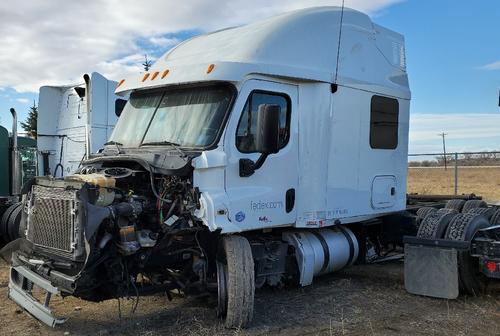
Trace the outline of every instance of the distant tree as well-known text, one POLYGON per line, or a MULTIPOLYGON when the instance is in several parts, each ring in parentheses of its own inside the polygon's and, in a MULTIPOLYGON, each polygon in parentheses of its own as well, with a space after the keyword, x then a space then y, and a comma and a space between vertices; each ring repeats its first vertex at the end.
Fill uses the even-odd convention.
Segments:
POLYGON ((145 71, 149 71, 150 68, 153 62, 150 59, 149 61, 147 55, 143 55, 145 56, 145 60, 142 64, 144 68, 145 71))
POLYGON ((37 124, 38 112, 38 108, 36 105, 35 101, 33 101, 33 105, 29 110, 27 118, 25 122, 21 122, 21 126, 28 134, 30 136, 36 139, 37 137, 37 124))

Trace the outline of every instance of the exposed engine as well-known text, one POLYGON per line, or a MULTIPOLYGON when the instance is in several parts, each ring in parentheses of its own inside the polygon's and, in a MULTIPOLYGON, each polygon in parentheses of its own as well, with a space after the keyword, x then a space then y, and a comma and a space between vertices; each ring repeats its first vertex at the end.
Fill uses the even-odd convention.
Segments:
POLYGON ((216 279, 214 272, 215 265, 210 265, 208 260, 214 260, 217 239, 210 239, 218 234, 209 232, 194 215, 198 205, 199 193, 192 185, 190 174, 179 176, 155 174, 135 162, 120 162, 120 166, 101 163, 81 168, 78 173, 64 179, 38 178, 25 200, 28 215, 23 228, 27 242, 18 254, 19 262, 30 265, 68 295, 73 295, 87 300, 96 301, 154 291, 166 291, 177 288, 186 292, 206 290, 211 278, 216 279))

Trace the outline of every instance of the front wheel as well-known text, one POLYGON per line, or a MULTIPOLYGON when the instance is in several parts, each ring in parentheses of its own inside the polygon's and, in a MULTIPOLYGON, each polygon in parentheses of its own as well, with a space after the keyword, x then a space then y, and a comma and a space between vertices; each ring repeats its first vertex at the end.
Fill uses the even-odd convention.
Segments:
POLYGON ((251 248, 247 239, 241 236, 235 235, 223 236, 217 263, 218 297, 218 306, 217 310, 219 317, 225 318, 225 326, 228 328, 244 328, 250 323, 253 317, 255 282, 254 265, 251 248))

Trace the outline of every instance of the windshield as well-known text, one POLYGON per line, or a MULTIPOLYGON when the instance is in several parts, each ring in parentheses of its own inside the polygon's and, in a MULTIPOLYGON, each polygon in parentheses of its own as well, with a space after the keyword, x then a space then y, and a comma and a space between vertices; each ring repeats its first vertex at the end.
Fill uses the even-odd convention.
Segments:
POLYGON ((221 127, 233 95, 232 90, 227 86, 222 85, 159 91, 133 94, 124 109, 110 138, 110 143, 121 145, 125 147, 138 147, 142 145, 155 145, 170 144, 188 147, 206 147, 214 143, 221 127))

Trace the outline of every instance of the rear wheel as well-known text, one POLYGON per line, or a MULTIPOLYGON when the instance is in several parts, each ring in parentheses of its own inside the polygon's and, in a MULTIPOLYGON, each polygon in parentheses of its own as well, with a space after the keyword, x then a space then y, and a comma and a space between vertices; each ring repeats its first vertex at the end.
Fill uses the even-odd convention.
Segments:
POLYGON ((416 213, 417 217, 416 219, 416 223, 418 227, 420 226, 422 222, 428 214, 432 213, 437 211, 437 209, 432 207, 422 207, 418 209, 416 213))
POLYGON ((443 237, 449 224, 456 215, 456 211, 451 209, 441 209, 438 211, 436 211, 429 214, 424 218, 419 228, 417 233, 417 237, 421 238, 436 239, 444 238, 443 237))
POLYGON ((495 212, 491 218, 490 221, 491 225, 500 225, 500 208, 497 208, 495 212))
POLYGON ((241 236, 234 235, 223 237, 221 249, 217 261, 218 299, 218 305, 217 312, 220 317, 225 318, 225 326, 228 328, 244 328, 250 323, 253 317, 255 285, 254 263, 251 248, 247 239, 241 236))
POLYGON ((484 216, 489 220, 490 220, 495 213, 495 208, 474 208, 469 210, 468 209, 467 213, 483 215, 484 216))
POLYGON ((485 208, 487 207, 487 203, 485 201, 481 200, 470 200, 466 201, 462 209, 462 213, 466 213, 470 210, 476 208, 485 208))
MULTIPOLYGON (((478 295, 485 290, 487 282, 486 278, 480 271, 478 259, 470 256, 469 251, 458 251, 457 257, 460 286, 462 290, 471 295, 478 295)), ((490 225, 487 219, 481 215, 468 213, 456 215, 454 219, 450 222, 445 235, 446 239, 462 241, 471 241, 477 231, 490 225)))
POLYGON ((19 238, 20 237, 19 233, 19 229, 23 207, 21 203, 12 213, 9 219, 7 229, 9 241, 13 241, 19 238))
POLYGON ((461 199, 453 199, 448 201, 447 202, 445 208, 448 209, 454 209, 458 211, 460 213, 466 201, 461 199))
POLYGON ((9 235, 9 222, 11 217, 15 211, 15 210, 21 206, 21 202, 10 205, 4 213, 0 221, 0 239, 1 239, 6 243, 10 242, 9 235))

